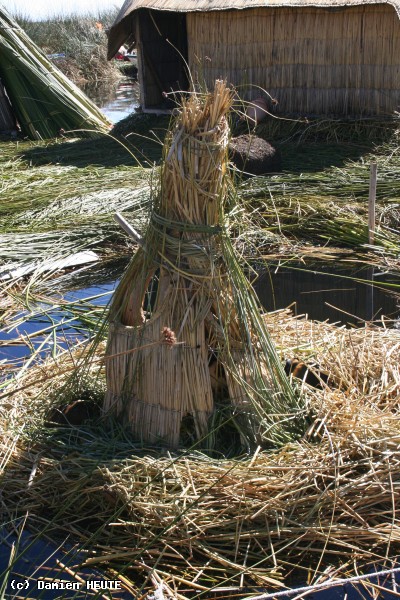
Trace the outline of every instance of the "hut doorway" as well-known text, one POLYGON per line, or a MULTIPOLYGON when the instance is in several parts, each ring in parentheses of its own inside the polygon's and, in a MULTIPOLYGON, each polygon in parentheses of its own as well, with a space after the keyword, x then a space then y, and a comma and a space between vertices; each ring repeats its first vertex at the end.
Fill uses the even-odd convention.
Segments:
POLYGON ((8 96, 7 97, 6 92, 1 80, 0 81, 0 133, 8 133, 16 130, 16 122, 11 106, 8 96))
POLYGON ((170 96, 166 96, 172 91, 184 91, 188 90, 187 60, 188 56, 186 23, 186 15, 182 13, 169 12, 145 9, 139 11, 138 19, 139 61, 139 68, 141 72, 140 80, 147 83, 141 86, 141 98, 142 106, 147 109, 166 109, 171 108, 176 104, 170 96))

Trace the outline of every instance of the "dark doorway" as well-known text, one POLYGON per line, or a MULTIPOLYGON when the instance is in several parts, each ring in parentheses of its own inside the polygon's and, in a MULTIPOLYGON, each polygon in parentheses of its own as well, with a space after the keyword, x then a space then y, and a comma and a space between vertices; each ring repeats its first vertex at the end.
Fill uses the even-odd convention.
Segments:
POLYGON ((16 129, 16 124, 15 119, 13 115, 11 106, 9 100, 2 83, 0 79, 0 133, 9 132, 16 129))
POLYGON ((165 95, 173 91, 188 90, 187 58, 188 54, 187 47, 186 14, 152 10, 140 10, 139 18, 140 55, 141 61, 142 102, 145 108, 169 108, 173 106, 172 98, 165 95))

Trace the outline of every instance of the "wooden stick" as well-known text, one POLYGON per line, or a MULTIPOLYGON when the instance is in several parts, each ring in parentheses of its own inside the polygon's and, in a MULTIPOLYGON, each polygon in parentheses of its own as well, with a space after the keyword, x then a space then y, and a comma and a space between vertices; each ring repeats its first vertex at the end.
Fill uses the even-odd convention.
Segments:
POLYGON ((368 236, 368 241, 371 246, 374 242, 375 228, 375 213, 376 197, 377 175, 377 163, 371 161, 370 170, 370 180, 369 193, 368 216, 368 227, 369 231, 368 236))
POLYGON ((114 217, 117 222, 124 230, 140 247, 144 248, 144 240, 140 235, 124 218, 121 214, 117 212, 114 217))
MULTIPOLYGON (((377 162, 371 162, 370 167, 369 203, 368 204, 368 242, 370 245, 374 245, 375 225, 375 216, 377 177, 377 162)), ((367 277, 371 280, 371 284, 367 286, 366 295, 366 319, 372 321, 374 316, 374 293, 373 286, 374 270, 372 266, 368 271, 367 277)))

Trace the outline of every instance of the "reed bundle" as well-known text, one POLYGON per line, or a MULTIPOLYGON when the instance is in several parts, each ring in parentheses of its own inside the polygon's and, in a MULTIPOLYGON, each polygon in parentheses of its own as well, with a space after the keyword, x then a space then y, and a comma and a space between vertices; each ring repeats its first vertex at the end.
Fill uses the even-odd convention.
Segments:
MULTIPOLYGON (((223 588, 226 595, 253 593, 288 583, 289 574, 315 581, 329 573, 347 575, 381 563, 388 567, 399 553, 400 523, 396 508, 399 501, 400 461, 399 401, 400 393, 400 332, 383 326, 350 330, 293 316, 287 310, 267 314, 265 323, 282 355, 317 360, 336 386, 317 390, 301 384, 315 418, 304 438, 272 452, 260 451, 234 459, 215 460, 200 452, 160 453, 133 445, 130 437, 113 422, 71 428, 43 429, 43 420, 53 404, 65 402, 71 388, 63 386, 79 357, 79 352, 69 353, 58 363, 49 362, 29 371, 10 386, 8 395, 0 397, 0 424, 4 431, 1 444, 4 523, 9 518, 6 507, 12 507, 13 518, 29 514, 27 526, 50 535, 67 535, 81 541, 88 566, 108 568, 131 586, 133 598, 152 586, 152 581, 163 581, 173 598, 210 598, 215 590, 223 588)), ((97 360, 91 362, 91 378, 101 377, 104 346, 97 346, 97 360)))
POLYGON ((233 95, 224 82, 217 80, 213 93, 204 96, 194 93, 181 105, 179 115, 167 141, 158 190, 147 233, 123 278, 113 298, 106 369, 108 390, 104 407, 126 417, 136 437, 150 443, 162 442, 176 447, 179 442, 182 421, 186 417, 193 420, 195 440, 203 438, 208 434, 208 421, 213 412, 218 394, 210 368, 221 374, 226 401, 231 404, 247 445, 262 441, 281 445, 304 431, 304 417, 298 398, 288 382, 261 318, 257 300, 240 267, 227 233, 224 215, 224 203, 229 183, 227 172, 227 150, 229 130, 226 115, 232 105, 233 95))
POLYGON ((82 129, 100 131, 106 131, 112 126, 105 116, 85 94, 58 70, 2 7, 0 14, 0 45, 1 51, 0 74, 23 134, 33 139, 51 138, 57 136, 60 130, 82 129))

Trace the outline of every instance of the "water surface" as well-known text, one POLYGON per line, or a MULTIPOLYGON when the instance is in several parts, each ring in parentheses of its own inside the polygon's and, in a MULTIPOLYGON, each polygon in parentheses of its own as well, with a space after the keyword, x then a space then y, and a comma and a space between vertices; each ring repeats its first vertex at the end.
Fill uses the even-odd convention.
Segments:
POLYGON ((139 86, 138 82, 130 78, 124 78, 115 85, 110 84, 93 87, 93 86, 85 88, 85 92, 96 104, 111 121, 115 123, 125 118, 135 111, 139 104, 139 86))

